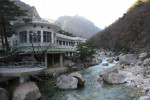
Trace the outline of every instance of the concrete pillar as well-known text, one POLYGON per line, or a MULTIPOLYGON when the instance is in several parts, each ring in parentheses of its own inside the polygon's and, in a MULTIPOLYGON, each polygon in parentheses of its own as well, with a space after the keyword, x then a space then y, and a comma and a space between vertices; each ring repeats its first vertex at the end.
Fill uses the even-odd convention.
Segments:
POLYGON ((18 31, 18 46, 20 46, 20 33, 18 31))
POLYGON ((60 54, 60 67, 63 67, 63 56, 64 55, 60 54))
POLYGON ((27 43, 29 43, 29 30, 27 30, 27 43))
POLYGON ((43 44, 43 30, 41 30, 41 44, 43 44))
POLYGON ((55 33, 51 32, 51 42, 53 45, 54 41, 54 34, 55 33))
POLYGON ((47 54, 46 52, 44 57, 45 63, 45 67, 47 68, 48 67, 47 64, 47 54))
POLYGON ((54 66, 54 54, 52 54, 52 66, 54 66))

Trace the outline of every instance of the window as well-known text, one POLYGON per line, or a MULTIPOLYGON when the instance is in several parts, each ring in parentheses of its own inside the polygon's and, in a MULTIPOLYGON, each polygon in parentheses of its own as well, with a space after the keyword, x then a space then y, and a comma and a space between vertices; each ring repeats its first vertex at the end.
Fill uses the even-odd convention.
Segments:
POLYGON ((59 41, 59 45, 62 45, 62 41, 59 41))
POLYGON ((43 42, 51 42, 51 32, 43 31, 43 42))
POLYGON ((65 41, 63 41, 63 45, 65 45, 65 41))
POLYGON ((27 42, 27 32, 25 31, 21 31, 20 34, 20 43, 24 43, 27 42))
POLYGON ((41 42, 41 31, 34 30, 30 30, 32 31, 29 31, 29 41, 32 43, 37 43, 41 42))

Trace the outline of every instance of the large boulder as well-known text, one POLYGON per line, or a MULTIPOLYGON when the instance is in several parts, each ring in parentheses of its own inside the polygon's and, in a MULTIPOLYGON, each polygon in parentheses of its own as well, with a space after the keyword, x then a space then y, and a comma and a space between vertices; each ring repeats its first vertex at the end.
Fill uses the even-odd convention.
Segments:
POLYGON ((119 59, 119 63, 122 64, 128 65, 131 64, 135 64, 137 61, 137 56, 136 56, 132 54, 125 54, 127 55, 120 56, 119 59))
POLYGON ((3 88, 0 88, 0 100, 9 100, 9 93, 7 92, 8 91, 3 88))
POLYGON ((64 90, 71 89, 76 89, 78 84, 78 80, 74 77, 72 76, 62 75, 57 78, 56 83, 57 88, 64 90))
POLYGON ((41 94, 38 87, 37 88, 37 84, 36 86, 33 82, 26 82, 22 84, 21 84, 17 87, 13 93, 13 97, 12 100, 36 100, 40 98, 41 96, 41 94))
POLYGON ((99 74, 99 76, 103 78, 103 80, 107 80, 108 78, 109 73, 113 71, 110 69, 103 69, 99 74))
POLYGON ((126 81, 126 75, 125 77, 124 73, 121 73, 117 70, 119 69, 114 68, 116 69, 105 69, 101 71, 99 75, 101 76, 99 77, 102 77, 105 82, 113 84, 119 84, 127 82, 126 81))
POLYGON ((85 81, 81 74, 77 73, 72 73, 68 76, 72 76, 78 79, 78 84, 80 85, 84 85, 85 81))
POLYGON ((106 79, 105 81, 112 84, 120 84, 125 82, 126 80, 126 79, 125 75, 124 75, 120 73, 109 73, 107 81, 106 79))

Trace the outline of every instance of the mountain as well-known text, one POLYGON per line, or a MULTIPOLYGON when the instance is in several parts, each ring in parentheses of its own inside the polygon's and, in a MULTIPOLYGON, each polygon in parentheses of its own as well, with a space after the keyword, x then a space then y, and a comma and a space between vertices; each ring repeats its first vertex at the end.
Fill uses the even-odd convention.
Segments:
POLYGON ((137 2, 131 6, 128 10, 126 14, 125 14, 115 22, 105 29, 89 39, 88 42, 89 42, 96 48, 102 48, 109 49, 117 51, 130 51, 128 50, 135 51, 149 51, 150 49, 150 0, 137 0, 137 2))
POLYGON ((13 0, 15 3, 16 4, 23 10, 29 10, 27 11, 28 17, 36 18, 40 18, 40 17, 35 7, 33 6, 31 6, 19 0, 13 0))
POLYGON ((64 30, 68 32, 73 34, 74 35, 79 36, 85 38, 89 38, 94 35, 101 30, 92 23, 92 22, 87 19, 83 18, 85 17, 77 16, 63 16, 61 17, 60 17, 56 20, 62 24, 62 30, 64 30))

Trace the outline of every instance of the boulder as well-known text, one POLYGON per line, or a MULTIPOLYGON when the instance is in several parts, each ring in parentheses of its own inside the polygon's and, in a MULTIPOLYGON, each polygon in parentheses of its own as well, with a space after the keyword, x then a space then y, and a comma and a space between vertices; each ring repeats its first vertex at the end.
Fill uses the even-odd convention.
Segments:
POLYGON ((101 65, 105 66, 108 66, 108 63, 104 63, 101 65))
POLYGON ((99 74, 99 76, 103 78, 105 80, 109 79, 108 78, 109 73, 113 71, 110 69, 103 69, 99 74))
POLYGON ((149 66, 150 64, 150 58, 146 58, 148 59, 145 59, 143 64, 146 66, 149 66))
POLYGON ((150 96, 142 96, 138 99, 141 100, 150 100, 150 96))
POLYGON ((75 63, 68 60, 66 60, 64 64, 64 66, 69 67, 76 65, 75 64, 75 63))
POLYGON ((15 90, 14 89, 13 96, 12 100, 36 100, 40 98, 41 96, 41 94, 38 87, 37 88, 37 84, 36 86, 33 82, 27 82, 20 84, 15 90))
POLYGON ((102 63, 102 59, 100 58, 96 58, 96 62, 98 63, 102 63))
POLYGON ((110 63, 113 63, 113 59, 111 58, 106 60, 110 63))
POLYGON ((126 79, 125 75, 120 73, 116 73, 112 72, 113 73, 109 73, 108 78, 109 79, 105 80, 107 82, 113 84, 120 84, 125 82, 126 80, 126 79))
POLYGON ((78 80, 74 77, 65 75, 62 75, 58 77, 56 81, 56 84, 57 88, 64 90, 71 89, 76 89, 78 84, 78 80))
POLYGON ((72 76, 78 79, 78 84, 80 85, 84 85, 85 81, 81 74, 77 73, 72 73, 68 76, 72 76))
POLYGON ((143 52, 145 53, 141 53, 139 56, 139 59, 143 61, 145 59, 149 56, 147 52, 143 52))
POLYGON ((102 77, 105 82, 113 84, 120 84, 126 82, 126 75, 125 77, 124 73, 122 73, 118 72, 118 69, 116 68, 114 69, 105 69, 100 72, 99 76, 102 77))
POLYGON ((9 93, 7 92, 8 91, 3 88, 0 88, 0 100, 9 100, 9 93))
POLYGON ((119 57, 117 56, 113 58, 113 60, 118 61, 119 61, 119 57))
POLYGON ((132 54, 125 54, 127 55, 120 56, 119 59, 119 63, 122 64, 128 65, 131 64, 135 64, 137 61, 137 56, 136 56, 132 54))
POLYGON ((104 78, 100 77, 96 80, 99 82, 103 81, 103 79, 104 78))

